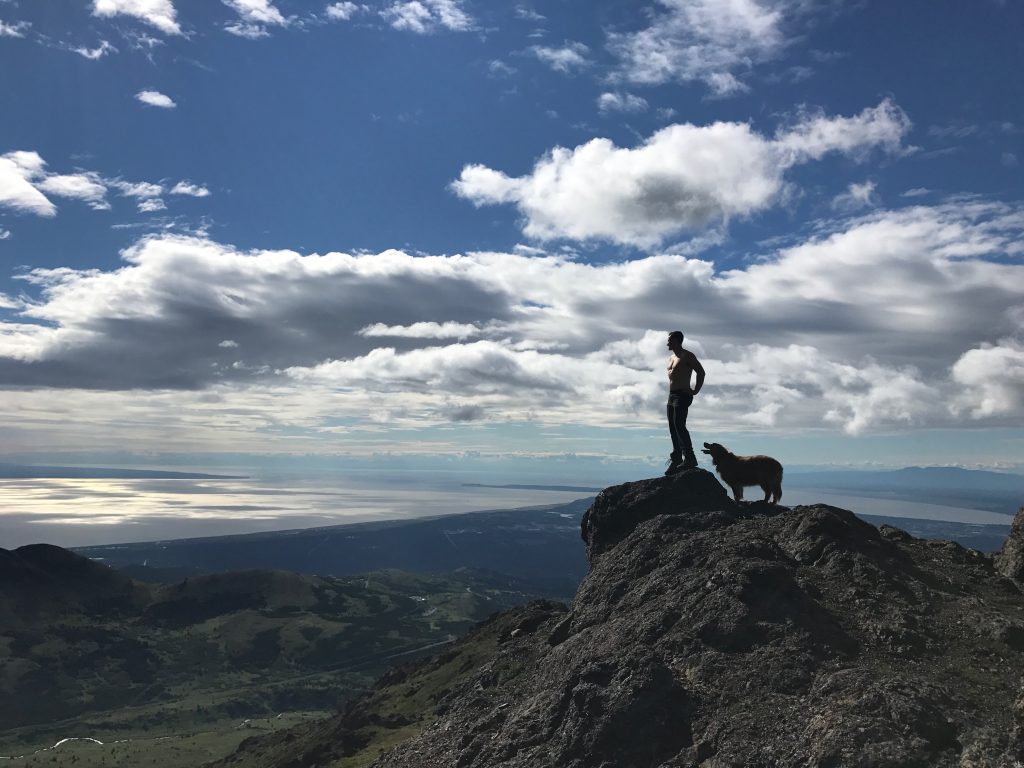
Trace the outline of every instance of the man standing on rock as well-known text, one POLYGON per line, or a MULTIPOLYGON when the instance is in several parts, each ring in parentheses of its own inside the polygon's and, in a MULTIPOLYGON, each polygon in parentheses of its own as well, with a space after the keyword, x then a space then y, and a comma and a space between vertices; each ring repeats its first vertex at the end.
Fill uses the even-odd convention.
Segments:
POLYGON ((698 464, 686 424, 687 413, 694 397, 702 388, 706 372, 693 353, 683 348, 684 334, 680 331, 673 331, 668 335, 667 346, 672 353, 668 363, 669 393, 667 408, 667 417, 672 443, 672 452, 670 456, 670 465, 665 474, 668 475, 686 469, 696 468, 698 464), (696 373, 696 385, 691 388, 691 380, 693 373, 696 373))

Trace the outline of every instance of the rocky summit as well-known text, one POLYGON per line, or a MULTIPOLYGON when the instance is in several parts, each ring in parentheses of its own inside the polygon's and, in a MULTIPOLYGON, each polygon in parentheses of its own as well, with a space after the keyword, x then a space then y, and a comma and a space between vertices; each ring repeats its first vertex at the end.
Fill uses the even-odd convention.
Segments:
POLYGON ((318 744, 293 736, 288 760, 263 764, 330 765, 360 749, 352 737, 372 706, 380 713, 382 690, 404 679, 404 698, 416 696, 428 674, 444 674, 444 682, 425 698, 425 713, 401 719, 401 739, 385 739, 372 764, 379 768, 556 767, 560 768, 850 766, 1017 766, 1024 763, 1024 599, 1021 588, 1024 524, 1020 516, 1002 553, 990 556, 950 542, 915 539, 897 528, 872 526, 846 510, 820 505, 794 507, 732 502, 712 474, 699 469, 608 488, 598 496, 581 524, 591 567, 568 611, 549 602, 527 605, 484 624, 440 658, 396 673, 319 733, 336 741, 318 744), (486 654, 480 655, 484 635, 494 639, 486 654), (461 649, 474 649, 460 662, 461 649))

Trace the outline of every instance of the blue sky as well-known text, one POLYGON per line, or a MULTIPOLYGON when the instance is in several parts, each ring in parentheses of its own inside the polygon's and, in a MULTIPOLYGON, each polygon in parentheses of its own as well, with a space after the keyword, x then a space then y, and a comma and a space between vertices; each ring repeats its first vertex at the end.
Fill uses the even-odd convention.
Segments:
POLYGON ((156 464, 227 453, 337 455, 369 464, 442 457, 532 467, 549 457, 576 456, 588 466, 661 462, 669 449, 663 420, 665 331, 681 328, 709 371, 690 418, 695 437, 801 464, 956 464, 1024 469, 1024 248, 1023 9, 1013 2, 808 2, 804 0, 685 0, 489 3, 449 0, 320 3, 261 0, 0 0, 0 371, 3 453, 11 459, 92 461, 115 454, 156 464))

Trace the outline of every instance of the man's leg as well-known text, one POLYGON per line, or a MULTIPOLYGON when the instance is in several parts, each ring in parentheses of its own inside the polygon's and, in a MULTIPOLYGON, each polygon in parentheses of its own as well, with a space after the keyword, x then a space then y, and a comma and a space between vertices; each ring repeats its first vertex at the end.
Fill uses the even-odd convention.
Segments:
POLYGON ((670 464, 667 473, 671 473, 682 462, 682 443, 678 430, 676 412, 678 409, 677 397, 670 395, 667 406, 667 418, 672 444, 672 451, 670 455, 670 464))
POLYGON ((689 406, 692 402, 692 396, 686 395, 670 395, 667 408, 667 417, 673 448, 670 458, 671 462, 666 474, 670 474, 680 469, 692 468, 698 466, 686 424, 689 406))
POLYGON ((692 403, 693 397, 689 395, 680 397, 680 403, 676 410, 677 429, 679 436, 681 451, 683 458, 682 469, 698 467, 698 465, 692 445, 691 437, 686 425, 686 421, 689 407, 692 403))

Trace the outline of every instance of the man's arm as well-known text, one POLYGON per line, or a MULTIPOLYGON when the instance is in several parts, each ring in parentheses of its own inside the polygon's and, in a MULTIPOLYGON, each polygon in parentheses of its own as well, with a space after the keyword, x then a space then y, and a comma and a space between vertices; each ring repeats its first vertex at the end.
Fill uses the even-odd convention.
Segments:
POLYGON ((696 356, 691 353, 691 365, 696 374, 696 383, 692 393, 695 395, 699 392, 703 385, 705 377, 705 371, 696 356))

